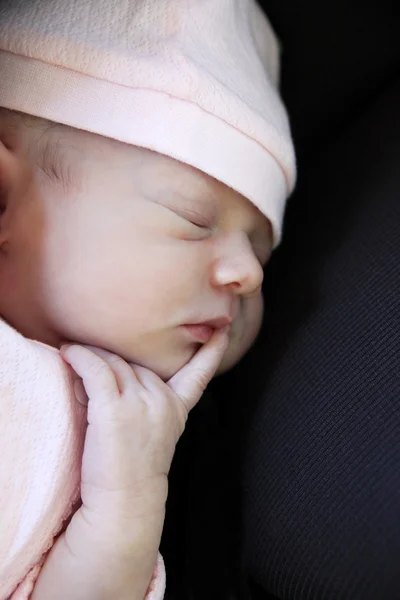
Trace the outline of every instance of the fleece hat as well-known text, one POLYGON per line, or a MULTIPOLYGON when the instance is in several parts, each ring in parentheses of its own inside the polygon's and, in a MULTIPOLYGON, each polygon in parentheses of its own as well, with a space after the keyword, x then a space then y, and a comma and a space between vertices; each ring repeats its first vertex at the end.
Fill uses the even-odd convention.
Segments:
POLYGON ((275 245, 280 239, 285 203, 295 184, 295 159, 287 115, 278 93, 279 51, 277 40, 269 22, 255 0, 13 0, 0 4, 0 106, 26 113, 156 151, 193 166, 224 183, 252 201, 272 222, 275 245))

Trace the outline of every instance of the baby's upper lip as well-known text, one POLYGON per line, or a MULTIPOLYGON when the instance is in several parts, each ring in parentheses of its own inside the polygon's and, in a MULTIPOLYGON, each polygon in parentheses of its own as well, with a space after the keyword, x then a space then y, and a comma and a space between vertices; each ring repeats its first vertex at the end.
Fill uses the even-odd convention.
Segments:
POLYGON ((221 316, 219 317, 218 317, 196 323, 198 325, 205 325, 211 327, 215 329, 221 329, 231 324, 233 320, 231 316, 221 316))

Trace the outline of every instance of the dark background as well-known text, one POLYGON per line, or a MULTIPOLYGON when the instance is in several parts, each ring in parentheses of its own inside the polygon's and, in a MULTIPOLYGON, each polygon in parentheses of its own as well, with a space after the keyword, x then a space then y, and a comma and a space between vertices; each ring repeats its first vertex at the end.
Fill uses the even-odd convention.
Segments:
POLYGON ((267 268, 264 287, 266 314, 263 330, 253 350, 232 373, 216 381, 192 416, 174 461, 163 546, 168 576, 168 598, 286 600, 400 600, 400 377, 399 368, 400 232, 400 4, 386 0, 328 2, 275 0, 262 3, 282 43, 282 93, 289 111, 298 158, 299 184, 288 205, 283 243, 267 268))

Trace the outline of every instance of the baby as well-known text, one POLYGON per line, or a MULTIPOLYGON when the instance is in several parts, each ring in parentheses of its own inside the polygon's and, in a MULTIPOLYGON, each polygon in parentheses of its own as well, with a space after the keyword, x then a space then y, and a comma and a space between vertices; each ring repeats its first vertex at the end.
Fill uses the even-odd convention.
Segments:
POLYGON ((214 374, 232 368, 248 350, 260 329, 263 307, 261 292, 263 268, 280 237, 284 204, 295 183, 295 161, 286 114, 276 89, 279 64, 277 42, 269 24, 254 0, 103 0, 15 1, 0 9, 0 288, 0 314, 6 322, 26 337, 59 349, 78 377, 75 388, 77 399, 88 406, 88 426, 83 457, 81 497, 83 503, 49 554, 32 593, 32 599, 143 599, 151 581, 163 525, 168 473, 175 448, 189 412, 214 374))

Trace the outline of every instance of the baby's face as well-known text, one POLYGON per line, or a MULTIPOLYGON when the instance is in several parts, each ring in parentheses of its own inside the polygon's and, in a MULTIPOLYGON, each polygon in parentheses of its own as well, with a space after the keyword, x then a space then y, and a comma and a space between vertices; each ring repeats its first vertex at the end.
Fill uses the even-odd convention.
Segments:
POLYGON ((56 157, 61 173, 56 177, 38 170, 34 187, 15 202, 25 203, 24 210, 16 211, 13 233, 7 247, 9 267, 2 270, 2 278, 8 290, 8 301, 1 308, 6 318, 26 335, 56 346, 67 340, 103 347, 132 362, 148 367, 164 378, 168 378, 183 366, 211 336, 214 329, 231 322, 230 344, 219 372, 234 365, 252 344, 259 330, 263 309, 261 290, 264 266, 271 252, 271 235, 269 222, 251 203, 229 188, 196 170, 167 157, 90 134, 64 128, 56 157))

